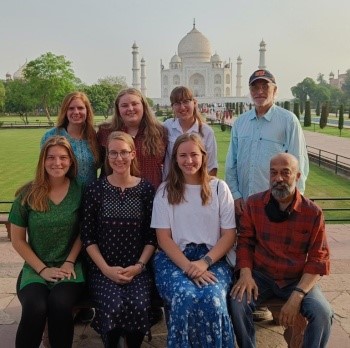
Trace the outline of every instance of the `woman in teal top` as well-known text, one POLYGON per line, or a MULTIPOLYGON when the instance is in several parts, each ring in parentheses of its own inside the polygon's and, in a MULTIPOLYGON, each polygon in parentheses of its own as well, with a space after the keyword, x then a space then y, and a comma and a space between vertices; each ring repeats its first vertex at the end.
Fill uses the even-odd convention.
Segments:
POLYGON ((83 290, 85 281, 81 263, 78 257, 81 247, 78 216, 82 193, 82 185, 76 181, 77 163, 71 145, 65 137, 56 136, 48 139, 42 148, 37 167, 35 179, 23 187, 18 191, 9 216, 11 226, 13 247, 25 261, 24 265, 17 282, 17 294, 22 306, 22 314, 16 337, 16 348, 39 347, 47 320, 48 326, 49 341, 52 348, 67 348, 72 346, 74 326, 72 310, 83 290))
POLYGON ((64 99, 59 113, 56 127, 49 130, 45 133, 41 140, 41 148, 48 138, 56 135, 60 135, 66 137, 70 143, 78 163, 78 168, 77 179, 86 186, 97 178, 97 171, 100 161, 100 148, 97 139, 93 123, 93 111, 88 97, 83 92, 74 92, 67 95, 64 99))

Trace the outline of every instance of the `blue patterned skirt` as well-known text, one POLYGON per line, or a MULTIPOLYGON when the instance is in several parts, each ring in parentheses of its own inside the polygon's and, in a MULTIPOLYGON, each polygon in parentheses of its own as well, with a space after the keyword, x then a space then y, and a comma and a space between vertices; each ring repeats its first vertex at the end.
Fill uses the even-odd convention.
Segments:
MULTIPOLYGON (((161 296, 165 302, 165 306, 169 311, 168 334, 167 348, 172 348, 210 348, 230 348, 234 347, 234 335, 231 320, 228 312, 227 299, 228 294, 233 281, 233 271, 224 259, 215 263, 210 269, 215 275, 218 280, 216 284, 210 284, 199 287, 189 278, 183 272, 183 271, 172 262, 162 250, 156 253, 154 261, 155 269, 156 286, 161 296)), ((184 250, 184 254, 189 260, 194 261, 203 257, 208 251, 206 245, 189 244, 184 250)))

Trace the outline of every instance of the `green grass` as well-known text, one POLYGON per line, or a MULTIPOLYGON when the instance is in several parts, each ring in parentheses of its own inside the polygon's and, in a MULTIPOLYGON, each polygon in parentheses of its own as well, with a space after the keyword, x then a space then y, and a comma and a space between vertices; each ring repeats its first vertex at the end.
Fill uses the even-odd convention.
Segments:
POLYGON ((340 134, 340 130, 335 126, 326 126, 325 128, 321 129, 319 125, 320 124, 313 124, 309 127, 304 127, 302 124, 302 128, 305 130, 313 132, 317 132, 323 134, 334 136, 340 136, 346 138, 350 138, 350 128, 343 128, 340 134))
POLYGON ((46 129, 4 129, 0 131, 0 164, 0 200, 10 200, 14 198, 14 193, 18 187, 32 179, 34 176, 35 171, 40 149, 40 140, 46 129))
MULTIPOLYGON (((13 200, 15 191, 22 185, 32 179, 34 176, 39 154, 39 146, 40 140, 46 129, 1 129, 0 134, 0 201, 13 200)), ((310 173, 306 185, 306 190, 305 195, 309 197, 350 197, 350 185, 349 180, 339 176, 327 170, 320 168, 313 164, 310 164, 310 173)), ((223 179, 224 175, 226 155, 230 137, 230 131, 228 127, 225 132, 221 131, 220 125, 213 126, 217 140, 218 148, 218 157, 219 167, 218 176, 223 179)), ((350 207, 350 201, 344 202, 328 202, 326 207, 350 207)), ((337 216, 349 216, 350 212, 339 212, 337 216)), ((0 210, 8 209, 10 206, 1 206, 0 210)), ((319 202, 322 207, 327 204, 323 202, 319 202)))

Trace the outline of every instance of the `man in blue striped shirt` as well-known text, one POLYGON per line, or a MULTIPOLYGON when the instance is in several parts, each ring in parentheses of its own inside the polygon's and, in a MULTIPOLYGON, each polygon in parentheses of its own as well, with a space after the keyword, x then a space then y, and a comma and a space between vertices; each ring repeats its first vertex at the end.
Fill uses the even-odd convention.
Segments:
POLYGON ((309 163, 304 135, 298 119, 293 113, 274 104, 277 87, 275 77, 267 70, 261 69, 254 72, 249 79, 249 85, 251 96, 255 107, 238 117, 232 127, 230 144, 226 160, 226 173, 225 178, 235 200, 235 211, 238 216, 242 214, 244 207, 244 203, 250 195, 269 189, 269 167, 270 159, 275 155, 282 152, 293 154, 298 159, 301 172, 301 177, 298 183, 298 189, 302 194, 305 189, 305 183, 309 170, 309 163))

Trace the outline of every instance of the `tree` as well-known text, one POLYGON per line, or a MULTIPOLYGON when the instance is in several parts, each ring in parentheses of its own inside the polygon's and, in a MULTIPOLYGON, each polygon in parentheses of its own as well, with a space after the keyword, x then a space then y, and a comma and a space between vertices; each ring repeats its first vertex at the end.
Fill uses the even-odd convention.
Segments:
POLYGON ((51 121, 50 113, 50 109, 59 105, 66 94, 74 90, 77 81, 72 68, 71 67, 71 62, 66 60, 63 55, 57 56, 50 52, 49 52, 42 55, 38 58, 28 63, 24 71, 24 77, 28 82, 32 91, 37 95, 49 121, 51 121))
POLYGON ((338 128, 340 131, 340 135, 341 137, 341 132, 343 128, 344 124, 344 108, 342 104, 341 104, 339 108, 339 115, 338 124, 338 128))
POLYGON ((290 110, 290 101, 285 101, 283 105, 283 108, 287 110, 290 110))
POLYGON ((298 102, 294 102, 293 107, 293 111, 295 115, 296 115, 299 120, 300 120, 300 109, 299 104, 298 102))
POLYGON ((327 82, 324 78, 324 74, 320 73, 319 73, 317 77, 317 80, 320 85, 326 85, 327 83, 327 82))
POLYGON ((0 112, 3 111, 4 107, 5 99, 5 89, 4 85, 0 80, 0 112))
POLYGON ((307 100, 305 104, 305 109, 304 122, 304 126, 307 127, 311 126, 311 107, 310 100, 307 100))
POLYGON ((316 86, 316 85, 315 81, 311 78, 307 77, 301 82, 291 88, 292 93, 294 97, 299 99, 300 102, 305 103, 307 99, 307 96, 311 96, 316 86))
POLYGON ((36 106, 38 102, 38 98, 34 95, 28 82, 24 80, 15 80, 11 81, 7 81, 5 85, 6 94, 5 103, 5 111, 9 113, 18 113, 26 124, 27 122, 26 116, 28 112, 33 111, 36 106))
POLYGON ((316 107, 316 115, 319 116, 320 116, 320 103, 318 100, 316 107))
POLYGON ((106 119, 112 112, 114 107, 114 103, 117 95, 121 90, 127 87, 127 85, 125 81, 125 77, 115 76, 107 76, 107 77, 99 79, 97 84, 90 85, 84 88, 85 93, 87 94, 89 98, 95 113, 103 115, 106 119))
POLYGON ((329 115, 328 108, 328 103, 324 103, 322 106, 321 111, 321 115, 319 123, 320 128, 322 129, 326 127, 328 118, 328 113, 329 115))

